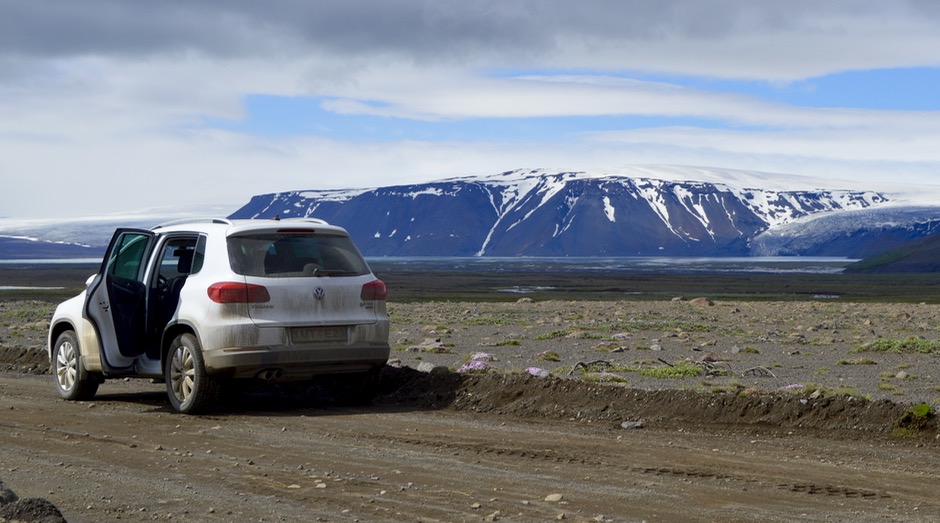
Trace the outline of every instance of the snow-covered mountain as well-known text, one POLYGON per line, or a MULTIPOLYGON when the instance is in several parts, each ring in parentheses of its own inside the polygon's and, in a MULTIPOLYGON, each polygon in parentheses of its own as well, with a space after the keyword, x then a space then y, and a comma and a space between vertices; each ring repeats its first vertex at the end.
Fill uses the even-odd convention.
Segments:
MULTIPOLYGON (((256 196, 230 216, 240 218, 315 216, 346 227, 364 252, 372 256, 518 256, 640 256, 657 255, 690 256, 807 255, 862 257, 940 231, 940 186, 894 187, 869 187, 796 176, 727 169, 678 166, 630 166, 608 171, 515 170, 489 176, 462 177, 418 184, 365 189, 293 191, 256 196)), ((0 259, 100 257, 115 227, 149 227, 168 220, 229 214, 234 206, 206 205, 196 207, 152 209, 92 218, 24 220, 0 219, 0 259)))
MULTIPOLYGON (((851 189, 825 189, 809 186, 804 191, 780 188, 779 177, 742 171, 669 168, 636 168, 629 172, 551 172, 544 170, 516 170, 490 176, 457 178, 428 183, 370 189, 295 191, 254 196, 248 204, 232 214, 232 218, 317 217, 346 227, 367 256, 408 256, 423 255, 456 256, 638 256, 659 255, 682 256, 736 256, 752 254, 751 241, 760 235, 811 216, 879 208, 891 202, 891 196, 878 191, 851 189)), ((787 254, 817 254, 810 251, 787 254)))

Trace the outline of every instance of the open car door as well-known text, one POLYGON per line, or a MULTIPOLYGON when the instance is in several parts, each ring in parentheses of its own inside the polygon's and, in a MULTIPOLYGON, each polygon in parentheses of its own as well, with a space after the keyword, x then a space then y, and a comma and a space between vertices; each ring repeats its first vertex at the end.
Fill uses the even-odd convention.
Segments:
POLYGON ((111 240, 100 270, 87 289, 84 310, 85 317, 95 326, 106 370, 118 370, 132 367, 137 356, 144 353, 145 345, 143 339, 145 328, 147 287, 144 281, 148 257, 153 247, 154 234, 150 231, 135 229, 117 229, 111 240))

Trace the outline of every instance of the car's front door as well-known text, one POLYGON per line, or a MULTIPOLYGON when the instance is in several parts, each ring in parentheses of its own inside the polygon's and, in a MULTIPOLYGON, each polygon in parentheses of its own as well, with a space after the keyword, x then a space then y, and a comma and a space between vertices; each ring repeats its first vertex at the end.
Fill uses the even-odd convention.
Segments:
POLYGON ((137 356, 142 355, 146 347, 143 343, 147 286, 144 282, 148 256, 152 250, 154 234, 149 231, 133 229, 118 229, 112 238, 100 270, 87 289, 84 314, 96 327, 104 363, 109 370, 118 370, 132 367, 137 356))

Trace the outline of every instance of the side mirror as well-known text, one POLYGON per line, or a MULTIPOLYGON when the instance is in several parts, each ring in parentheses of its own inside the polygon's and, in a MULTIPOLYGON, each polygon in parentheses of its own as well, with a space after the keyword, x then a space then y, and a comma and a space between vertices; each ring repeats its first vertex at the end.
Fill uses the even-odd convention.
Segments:
POLYGON ((93 274, 87 278, 85 282, 85 285, 86 289, 90 286, 97 274, 93 274))

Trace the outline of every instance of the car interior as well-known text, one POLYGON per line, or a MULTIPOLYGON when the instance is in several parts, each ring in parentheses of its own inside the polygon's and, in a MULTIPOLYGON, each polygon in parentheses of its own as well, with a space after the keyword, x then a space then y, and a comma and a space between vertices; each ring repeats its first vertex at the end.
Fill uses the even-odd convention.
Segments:
POLYGON ((175 314, 179 304, 181 291, 188 276, 200 269, 201 256, 197 256, 197 237, 184 237, 182 238, 170 238, 164 244, 151 293, 151 299, 148 314, 152 342, 148 343, 147 354, 151 357, 159 357, 159 335, 175 314))

